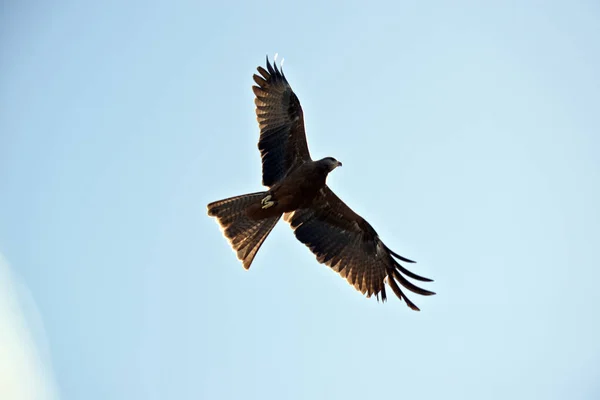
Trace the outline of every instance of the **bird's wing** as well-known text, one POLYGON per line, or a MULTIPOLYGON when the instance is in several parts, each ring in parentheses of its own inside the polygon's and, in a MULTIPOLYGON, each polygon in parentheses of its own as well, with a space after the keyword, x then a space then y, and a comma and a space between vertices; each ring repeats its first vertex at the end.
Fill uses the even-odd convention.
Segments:
POLYGON ((273 67, 267 58, 267 70, 259 66, 257 69, 260 75, 254 74, 253 78, 257 85, 252 87, 255 96, 256 114, 260 129, 260 138, 258 144, 262 159, 263 181, 264 186, 272 186, 286 176, 288 172, 304 162, 310 159, 304 128, 303 113, 300 103, 286 79, 282 70, 277 68, 276 63, 273 67))
POLYGON ((414 262, 391 251, 381 240, 370 224, 352 210, 325 185, 311 207, 297 210, 286 214, 285 218, 294 230, 295 236, 315 254, 319 262, 327 265, 337 272, 359 291, 369 297, 374 294, 379 298, 380 293, 383 301, 387 300, 384 282, 387 276, 387 282, 398 297, 404 300, 411 309, 419 311, 418 307, 407 298, 398 284, 415 293, 422 295, 431 295, 436 293, 419 288, 409 281, 405 276, 421 281, 428 282, 432 280, 414 274, 399 264, 398 260, 410 263, 414 262))

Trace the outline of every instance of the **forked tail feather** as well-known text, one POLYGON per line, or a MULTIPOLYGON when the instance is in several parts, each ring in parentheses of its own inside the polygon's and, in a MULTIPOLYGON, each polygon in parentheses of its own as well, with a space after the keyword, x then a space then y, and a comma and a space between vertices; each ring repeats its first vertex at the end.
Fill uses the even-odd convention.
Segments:
POLYGON ((261 246, 268 235, 280 219, 281 215, 273 216, 261 219, 250 217, 248 211, 254 209, 269 192, 257 192, 233 197, 213 202, 207 205, 208 215, 216 217, 218 222, 222 229, 223 233, 236 253, 238 258, 242 263, 245 269, 248 269, 261 246))

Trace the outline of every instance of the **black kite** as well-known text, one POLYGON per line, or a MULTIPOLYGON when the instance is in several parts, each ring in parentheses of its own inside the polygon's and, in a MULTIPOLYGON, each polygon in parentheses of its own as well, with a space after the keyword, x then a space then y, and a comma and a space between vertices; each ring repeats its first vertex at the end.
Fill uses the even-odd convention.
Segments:
POLYGON ((254 92, 257 118, 260 128, 260 138, 258 144, 262 159, 262 182, 269 190, 225 199, 208 204, 208 215, 216 217, 232 247, 245 268, 249 268, 257 252, 268 235, 282 216, 290 223, 298 240, 305 244, 316 255, 318 262, 326 264, 343 277, 361 293, 386 300, 385 280, 399 299, 404 300, 412 310, 420 309, 405 296, 398 283, 415 294, 430 295, 435 293, 420 288, 408 281, 404 275, 419 281, 430 282, 431 280, 414 274, 399 264, 398 260, 410 263, 414 262, 390 250, 381 240, 371 225, 340 200, 326 184, 327 175, 342 163, 331 157, 313 161, 310 156, 305 135, 303 113, 299 100, 288 83, 281 69, 275 63, 273 67, 267 58, 266 70, 259 66, 253 78, 257 85, 252 87, 254 92))

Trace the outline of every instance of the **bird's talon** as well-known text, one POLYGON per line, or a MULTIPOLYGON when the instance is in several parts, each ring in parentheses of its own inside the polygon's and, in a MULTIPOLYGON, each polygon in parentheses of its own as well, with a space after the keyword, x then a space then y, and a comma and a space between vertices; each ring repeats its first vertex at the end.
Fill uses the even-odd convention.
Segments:
POLYGON ((276 203, 273 201, 263 201, 262 204, 263 204, 261 208, 263 209, 267 209, 273 206, 276 203))
POLYGON ((272 195, 268 195, 261 200, 261 204, 263 205, 267 204, 267 201, 268 203, 270 199, 271 201, 272 195))

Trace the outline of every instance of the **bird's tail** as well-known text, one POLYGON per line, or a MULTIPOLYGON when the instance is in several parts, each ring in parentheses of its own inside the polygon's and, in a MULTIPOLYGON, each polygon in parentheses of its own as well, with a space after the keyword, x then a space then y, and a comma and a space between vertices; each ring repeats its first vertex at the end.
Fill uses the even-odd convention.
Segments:
POLYGON ((245 269, 249 268, 256 254, 264 241, 282 215, 271 216, 264 218, 256 218, 254 211, 268 192, 258 192, 233 197, 213 202, 207 205, 208 215, 217 218, 218 222, 222 228, 224 234, 237 254, 238 259, 241 260, 245 269))

